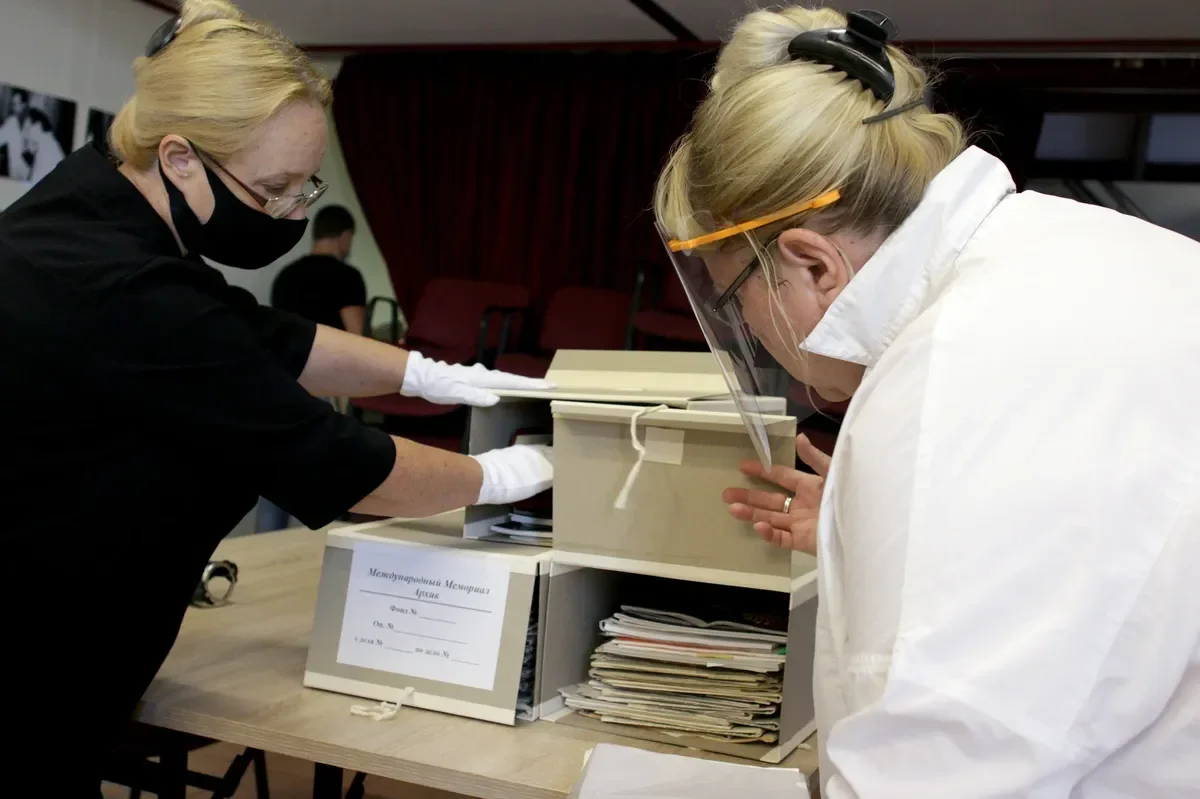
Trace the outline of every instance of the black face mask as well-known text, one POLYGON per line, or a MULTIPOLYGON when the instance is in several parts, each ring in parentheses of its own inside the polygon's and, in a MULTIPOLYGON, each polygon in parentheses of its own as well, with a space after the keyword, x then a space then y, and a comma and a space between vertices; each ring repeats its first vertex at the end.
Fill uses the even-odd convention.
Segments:
POLYGON ((243 203, 207 165, 203 165, 214 199, 214 210, 208 222, 201 224, 183 194, 167 177, 160 162, 159 168, 168 196, 171 215, 178 236, 189 253, 202 255, 224 265, 244 269, 258 269, 267 266, 290 251, 302 239, 309 220, 276 219, 243 203))

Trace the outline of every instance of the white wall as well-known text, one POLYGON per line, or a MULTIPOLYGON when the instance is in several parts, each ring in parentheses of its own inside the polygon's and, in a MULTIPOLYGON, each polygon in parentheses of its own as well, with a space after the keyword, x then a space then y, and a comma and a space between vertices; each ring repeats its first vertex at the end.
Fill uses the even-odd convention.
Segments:
MULTIPOLYGON (((75 145, 83 142, 89 106, 115 113, 133 91, 131 63, 142 51, 149 37, 168 15, 145 4, 128 0, 0 0, 0 81, 77 102, 75 145)), ((21 183, 0 179, 0 208, 6 207, 23 193, 26 187, 21 183)))
MULTIPOLYGON (((133 0, 0 0, 0 81, 77 102, 75 146, 83 143, 89 106, 116 113, 133 91, 132 60, 141 54, 150 35, 167 19, 168 14, 133 0)), ((355 195, 331 121, 331 141, 320 175, 331 185, 319 204, 337 203, 347 206, 359 224, 351 262, 363 273, 369 296, 395 296, 386 266, 355 195)), ((220 267, 232 283, 246 287, 263 303, 268 302, 271 282, 283 263, 308 251, 312 241, 308 237, 281 263, 253 272, 220 267)), ((24 184, 0 178, 0 210, 15 201, 27 188, 24 184)), ((319 63, 332 78, 341 64, 337 59, 319 63)))

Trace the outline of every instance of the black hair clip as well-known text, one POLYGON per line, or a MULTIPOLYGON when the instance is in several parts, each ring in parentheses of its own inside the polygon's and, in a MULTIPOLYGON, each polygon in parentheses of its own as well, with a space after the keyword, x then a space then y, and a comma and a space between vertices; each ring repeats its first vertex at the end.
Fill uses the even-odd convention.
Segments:
POLYGON ((924 96, 917 99, 896 107, 887 110, 879 114, 862 119, 862 125, 868 125, 881 122, 920 107, 929 105, 928 99, 924 96))
POLYGON ((886 103, 892 99, 895 91, 895 78, 885 47, 898 33, 898 27, 885 15, 872 9, 847 13, 847 28, 812 30, 798 35, 788 44, 788 55, 794 60, 807 60, 830 65, 857 80, 873 92, 876 98, 886 103))
POLYGON ((153 34, 147 44, 145 51, 146 57, 153 57, 164 49, 176 38, 181 26, 181 19, 178 15, 163 23, 153 34))

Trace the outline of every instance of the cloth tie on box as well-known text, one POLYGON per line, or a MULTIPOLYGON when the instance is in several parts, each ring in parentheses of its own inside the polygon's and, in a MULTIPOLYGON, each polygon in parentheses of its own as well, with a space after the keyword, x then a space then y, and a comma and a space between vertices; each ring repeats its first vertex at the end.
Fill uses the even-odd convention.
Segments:
POLYGON ((644 407, 635 412, 631 419, 630 425, 632 445, 637 454, 637 458, 626 479, 614 503, 613 507, 618 510, 626 510, 630 493, 635 483, 647 453, 645 446, 639 439, 637 429, 639 420, 645 415, 662 410, 667 410, 669 406, 662 404, 656 406, 644 407))
POLYGON ((374 706, 354 705, 350 708, 350 715, 366 717, 376 721, 385 721, 394 718, 403 704, 414 692, 414 688, 410 686, 404 689, 399 698, 394 702, 383 701, 374 706))

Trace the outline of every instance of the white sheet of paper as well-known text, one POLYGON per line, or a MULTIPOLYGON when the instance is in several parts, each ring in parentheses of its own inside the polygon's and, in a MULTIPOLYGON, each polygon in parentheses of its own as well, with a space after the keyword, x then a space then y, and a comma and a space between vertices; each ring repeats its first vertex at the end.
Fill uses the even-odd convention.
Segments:
POLYGON ((353 553, 337 661, 345 664, 476 688, 491 690, 494 684, 508 590, 509 571, 502 561, 471 554, 424 547, 400 547, 358 542, 353 553))
POLYGON ((648 426, 645 428, 644 443, 646 450, 645 459, 650 462, 677 465, 682 465, 685 431, 681 429, 664 428, 648 426))
POLYGON ((587 759, 582 776, 570 795, 570 799, 726 799, 736 796, 749 796, 755 799, 808 799, 809 793, 805 776, 795 769, 732 764, 679 755, 672 755, 601 743, 594 748, 587 759))

